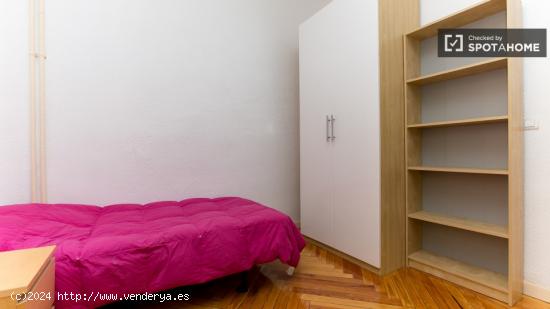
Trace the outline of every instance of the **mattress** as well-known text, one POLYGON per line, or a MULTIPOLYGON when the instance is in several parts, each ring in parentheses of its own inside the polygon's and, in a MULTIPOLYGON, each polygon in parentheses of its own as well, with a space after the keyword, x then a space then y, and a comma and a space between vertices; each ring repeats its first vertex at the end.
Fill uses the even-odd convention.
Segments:
POLYGON ((103 207, 82 205, 40 204, 17 205, 0 207, 0 251, 52 245, 56 245, 56 292, 61 293, 76 293, 89 299, 77 301, 56 299, 56 308, 89 308, 112 302, 96 298, 103 293, 115 293, 121 296, 130 293, 152 293, 181 286, 197 284, 250 269, 257 264, 267 263, 278 259, 291 266, 297 266, 305 242, 297 228, 289 217, 275 210, 246 199, 228 197, 213 199, 196 198, 175 202, 157 202, 144 205, 122 204, 103 207), (96 295, 95 300, 89 295, 96 295))

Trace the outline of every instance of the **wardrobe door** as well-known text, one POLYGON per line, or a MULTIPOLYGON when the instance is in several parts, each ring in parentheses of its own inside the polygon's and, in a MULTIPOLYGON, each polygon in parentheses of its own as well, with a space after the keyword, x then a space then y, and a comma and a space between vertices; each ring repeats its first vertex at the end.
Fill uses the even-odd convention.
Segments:
POLYGON ((325 16, 328 8, 326 8, 300 26, 300 32, 300 157, 301 229, 303 234, 316 240, 331 245, 335 245, 333 238, 332 220, 333 179, 332 140, 330 139, 331 131, 330 123, 327 119, 331 114, 330 104, 334 101, 334 78, 332 74, 334 67, 333 60, 336 50, 332 43, 331 36, 326 34, 331 32, 334 25, 327 23, 325 16))
POLYGON ((335 118, 334 129, 334 213, 333 218, 335 243, 338 249, 375 267, 380 267, 380 140, 378 20, 378 1, 348 0, 335 2, 333 14, 338 21, 335 25, 330 39, 333 45, 338 46, 338 52, 333 55, 332 84, 332 108, 335 118))

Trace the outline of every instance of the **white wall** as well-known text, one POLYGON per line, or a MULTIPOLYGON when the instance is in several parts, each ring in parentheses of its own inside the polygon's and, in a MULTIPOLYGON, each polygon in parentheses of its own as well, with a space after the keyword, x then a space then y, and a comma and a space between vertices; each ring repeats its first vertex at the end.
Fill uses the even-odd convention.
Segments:
MULTIPOLYGON (((534 119, 540 123, 540 129, 536 131, 527 131, 525 135, 526 150, 525 157, 526 178, 525 185, 525 211, 526 215, 525 230, 525 279, 539 285, 550 291, 550 263, 548 259, 550 255, 550 229, 548 225, 550 221, 550 193, 548 186, 550 171, 550 107, 548 99, 550 95, 548 84, 550 76, 550 62, 548 58, 525 59, 525 118, 534 119)), ((550 2, 541 0, 523 0, 524 12, 524 27, 529 28, 550 28, 550 20, 547 14, 550 10, 550 2)), ((550 293, 546 299, 550 302, 550 293)))
MULTIPOLYGON (((525 132, 525 267, 526 293, 539 297, 550 296, 550 264, 548 260, 550 253, 550 230, 547 225, 550 220, 550 192, 548 188, 548 179, 550 172, 550 112, 548 80, 550 76, 550 62, 548 58, 540 58, 532 59, 526 58, 525 63, 525 118, 538 121, 540 126, 539 130, 525 132), (547 292, 538 293, 537 288, 547 289, 547 292)), ((451 1, 429 0, 421 0, 421 23, 425 24, 440 18, 478 2, 478 0, 459 0, 451 1)), ((547 14, 550 10, 550 1, 538 0, 523 0, 524 28, 550 28, 550 20, 547 14)), ((550 301, 550 297, 545 299, 550 301)))
MULTIPOLYGON (((298 71, 298 25, 325 5, 330 0, 164 0, 160 1, 142 0, 49 0, 46 7, 47 73, 47 165, 49 202, 104 204, 124 202, 146 202, 158 200, 175 200, 199 196, 209 197, 231 195, 251 198, 283 211, 297 219, 299 214, 298 71)), ((26 32, 22 30, 1 45, 0 138, 9 142, 0 144, 0 202, 28 202, 28 148, 26 82, 12 78, 16 72, 26 78, 26 62, 12 63, 14 59, 26 57, 26 32), (4 71, 4 62, 12 64, 9 73, 4 71), (14 42, 18 49, 3 50, 14 42)), ((16 6, 19 16, 5 11, 4 6, 26 1, 0 1, 2 40, 5 31, 14 25, 20 28, 26 26, 26 7, 16 6), (14 15, 11 19, 3 20, 8 13, 14 15)))
POLYGON ((28 79, 28 10, 27 1, 13 0, 1 0, 0 5, 0 146, 0 204, 21 203, 30 201, 30 177, 29 104, 28 96, 29 90, 28 79))

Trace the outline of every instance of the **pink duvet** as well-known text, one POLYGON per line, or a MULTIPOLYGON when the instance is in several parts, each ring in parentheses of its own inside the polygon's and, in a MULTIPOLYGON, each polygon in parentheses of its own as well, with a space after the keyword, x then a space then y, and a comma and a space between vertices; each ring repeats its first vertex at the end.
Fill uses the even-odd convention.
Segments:
MULTIPOLYGON (((288 216, 249 200, 237 198, 219 198, 215 199, 190 199, 179 202, 161 202, 144 205, 127 204, 104 207, 77 205, 49 205, 33 204, 0 207, 0 251, 51 245, 56 245, 56 291, 85 294, 98 293, 151 293, 182 286, 196 284, 250 269, 253 265, 279 260, 293 266, 298 264, 304 241, 297 228, 288 216)), ((56 308, 89 308, 108 303, 97 299, 77 302, 57 301, 56 308)))

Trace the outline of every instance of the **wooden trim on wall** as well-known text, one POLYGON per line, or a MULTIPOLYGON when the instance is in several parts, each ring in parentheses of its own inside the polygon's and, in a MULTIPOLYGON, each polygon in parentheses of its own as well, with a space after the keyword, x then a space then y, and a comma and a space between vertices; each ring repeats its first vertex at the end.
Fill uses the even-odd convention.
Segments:
POLYGON ((386 274, 405 266, 406 257, 405 248, 405 226, 406 222, 405 197, 405 121, 404 76, 403 35, 419 27, 420 20, 419 5, 419 0, 379 0, 379 41, 380 75, 381 173, 381 274, 386 274))
POLYGON ((45 50, 45 0, 38 0, 38 7, 37 0, 29 0, 29 69, 29 87, 30 133, 31 197, 31 202, 47 202, 46 169, 46 144, 45 111, 46 107, 45 100, 45 63, 46 59, 45 50))
POLYGON ((39 147, 40 189, 40 200, 43 204, 47 202, 47 189, 46 166, 46 128, 45 123, 46 119, 45 76, 46 49, 45 36, 45 0, 39 0, 39 35, 38 39, 39 43, 39 100, 39 139, 38 143, 39 147))
POLYGON ((37 202, 39 197, 38 195, 37 180, 37 164, 36 143, 37 139, 36 124, 36 52, 35 27, 36 29, 35 20, 35 0, 29 0, 28 4, 29 6, 29 85, 29 106, 30 116, 29 120, 30 130, 30 145, 31 185, 31 202, 37 202))

